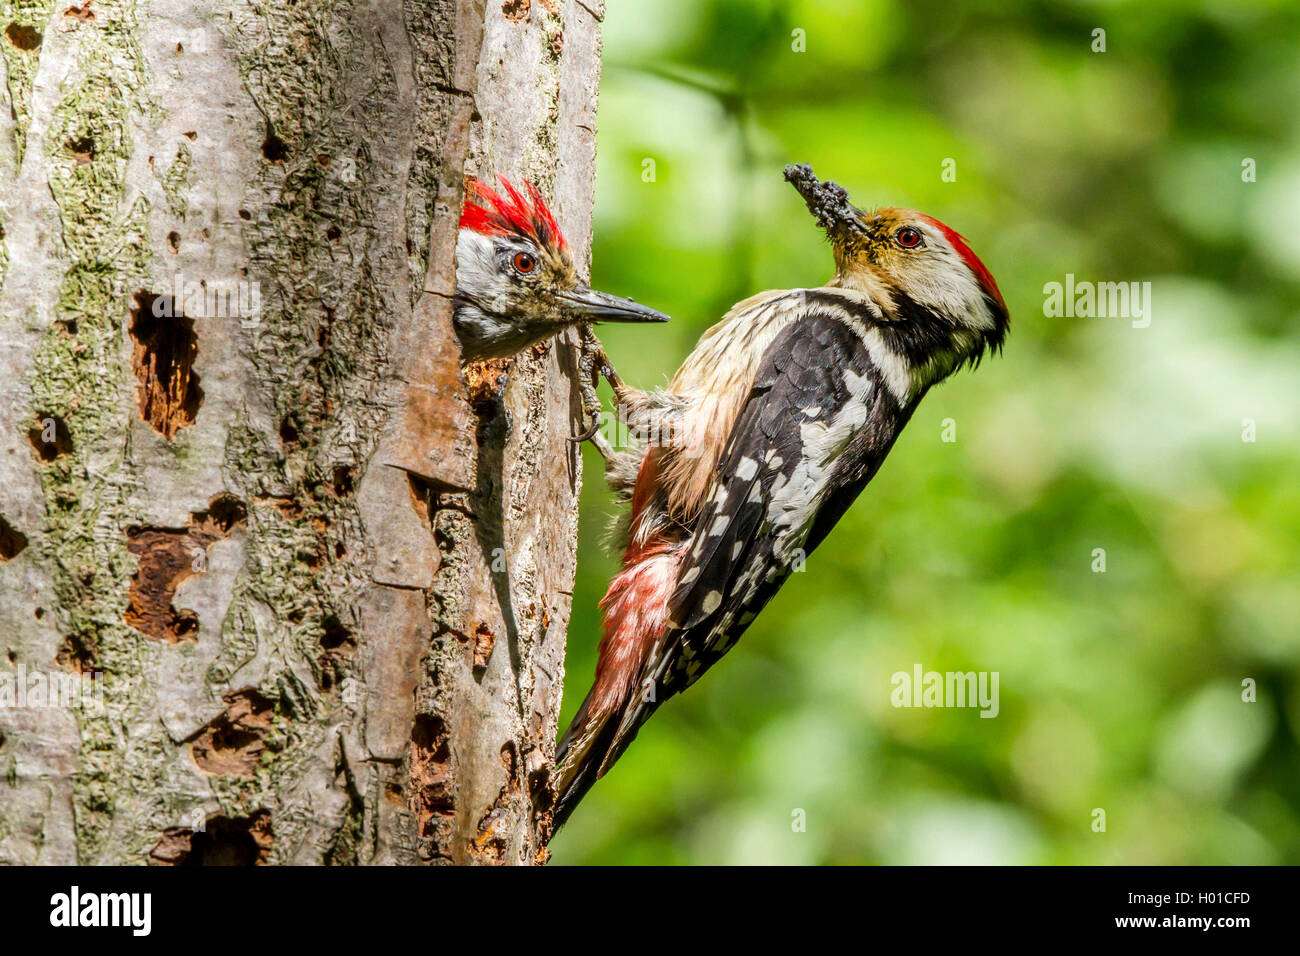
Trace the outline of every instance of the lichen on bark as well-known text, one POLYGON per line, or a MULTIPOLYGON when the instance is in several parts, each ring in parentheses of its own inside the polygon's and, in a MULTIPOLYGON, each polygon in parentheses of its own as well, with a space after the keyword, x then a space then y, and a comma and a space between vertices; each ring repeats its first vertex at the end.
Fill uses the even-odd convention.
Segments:
MULTIPOLYGON (((59 217, 63 274, 49 323, 34 354, 30 378, 32 417, 57 415, 72 435, 72 451, 37 467, 46 501, 46 522, 39 539, 40 554, 53 570, 54 604, 64 638, 57 660, 63 667, 106 672, 106 713, 78 713, 81 740, 75 791, 78 847, 85 860, 99 859, 122 783, 145 784, 126 770, 118 740, 123 727, 141 728, 152 724, 146 662, 132 630, 123 623, 124 597, 133 562, 125 546, 124 527, 141 517, 131 501, 136 490, 126 462, 130 447, 120 405, 125 382, 120 358, 122 330, 132 289, 145 279, 151 254, 146 237, 147 202, 127 196, 125 173, 133 148, 129 130, 135 116, 149 112, 135 31, 135 5, 122 2, 101 7, 102 30, 70 30, 45 36, 45 45, 63 44, 75 60, 76 81, 65 86, 43 132, 46 177, 59 217)), ((142 751, 162 743, 140 740, 142 751)))

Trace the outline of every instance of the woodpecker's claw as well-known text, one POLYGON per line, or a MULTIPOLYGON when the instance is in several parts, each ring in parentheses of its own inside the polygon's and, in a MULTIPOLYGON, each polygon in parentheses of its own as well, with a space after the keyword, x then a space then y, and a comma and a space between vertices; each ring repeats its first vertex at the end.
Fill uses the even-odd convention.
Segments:
POLYGON ((578 444, 593 438, 599 429, 602 406, 596 390, 600 372, 597 366, 598 355, 603 355, 603 351, 589 326, 583 326, 581 333, 582 342, 578 373, 583 412, 592 423, 578 435, 569 437, 569 441, 578 444))
POLYGON ((616 391, 622 388, 623 384, 590 325, 584 325, 581 330, 582 350, 579 366, 580 391, 582 398, 583 409, 592 424, 580 434, 570 437, 568 441, 578 444, 590 440, 607 463, 615 452, 599 431, 603 410, 596 388, 600 376, 604 376, 616 391))
POLYGON ((578 444, 592 439, 598 432, 599 428, 599 421, 595 420, 587 429, 577 435, 571 436, 567 440, 572 443, 578 444))
POLYGON ((591 327, 588 325, 583 328, 584 350, 591 355, 594 369, 610 383, 611 387, 617 391, 625 386, 591 327))

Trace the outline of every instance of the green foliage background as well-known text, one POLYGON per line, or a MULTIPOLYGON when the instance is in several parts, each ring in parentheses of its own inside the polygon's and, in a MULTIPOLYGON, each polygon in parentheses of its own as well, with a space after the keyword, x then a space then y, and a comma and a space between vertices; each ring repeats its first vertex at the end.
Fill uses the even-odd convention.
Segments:
MULTIPOLYGON (((627 380, 659 385, 732 302, 764 288, 818 285, 831 274, 829 250, 780 170, 798 160, 847 185, 857 203, 918 207, 961 230, 998 279, 1013 316, 1006 353, 932 391, 864 497, 726 658, 687 694, 665 705, 552 845, 557 863, 1300 863, 1300 553, 1300 327, 1300 7, 1290 0, 936 3, 929 0, 617 0, 606 5, 593 282, 673 314, 666 328, 607 327, 601 335, 627 380), (999 671, 1001 711, 894 709, 889 677, 918 663, 928 670, 999 671), (1072 273, 1080 280, 1153 282, 1150 328, 1121 319, 1045 318, 1043 285, 1072 273), (1242 702, 1242 679, 1256 680, 1258 701, 1242 702), (1256 160, 1258 182, 1242 182, 1244 158, 1256 160), (1092 572, 1093 549, 1106 549, 1106 573, 1092 572), (957 441, 941 442, 941 422, 955 420, 957 441), (1106 29, 1106 52, 1092 52, 1094 28, 1106 29), (941 181, 943 159, 955 159, 956 182, 941 181), (1093 832, 1094 807, 1106 811, 1106 832, 1093 832), (1243 442, 1243 419, 1254 420, 1258 441, 1243 442), (791 829, 794 810, 806 811, 806 833, 791 829), (793 51, 795 29, 806 31, 806 53, 793 51)), ((567 673, 566 722, 590 684, 599 627, 596 605, 616 565, 600 544, 611 503, 590 455, 567 673)))

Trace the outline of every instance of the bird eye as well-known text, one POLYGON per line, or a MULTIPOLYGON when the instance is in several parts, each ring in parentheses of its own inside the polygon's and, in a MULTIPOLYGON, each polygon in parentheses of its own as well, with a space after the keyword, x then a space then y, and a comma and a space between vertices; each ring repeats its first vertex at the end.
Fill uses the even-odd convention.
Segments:
POLYGON ((895 240, 902 248, 914 248, 920 244, 922 237, 918 230, 911 228, 902 228, 895 236, 895 240))
POLYGON ((534 256, 526 252, 518 252, 513 256, 512 263, 516 271, 522 274, 527 274, 533 272, 536 267, 537 262, 534 256))

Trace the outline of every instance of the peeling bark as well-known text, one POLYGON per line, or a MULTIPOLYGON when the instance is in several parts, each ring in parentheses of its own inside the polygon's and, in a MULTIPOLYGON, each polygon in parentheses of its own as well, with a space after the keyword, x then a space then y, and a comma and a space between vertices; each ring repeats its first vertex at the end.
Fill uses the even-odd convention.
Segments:
POLYGON ((479 386, 471 399, 449 325, 456 229, 465 173, 532 178, 548 197, 580 262, 589 254, 600 8, 596 4, 454 0, 95 0, 94 4, 0 1, 0 261, 0 397, 0 863, 528 863, 542 860, 574 563, 581 458, 564 440, 578 420, 573 342, 549 343, 500 368, 470 370, 479 386), (103 706, 6 706, 19 671, 59 680, 102 674, 103 706))

